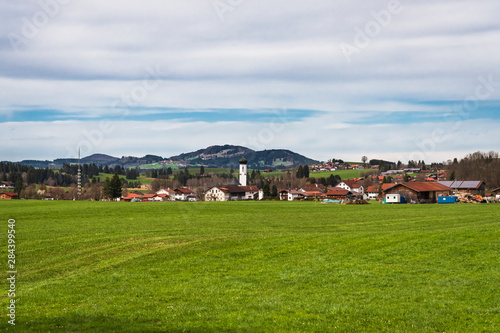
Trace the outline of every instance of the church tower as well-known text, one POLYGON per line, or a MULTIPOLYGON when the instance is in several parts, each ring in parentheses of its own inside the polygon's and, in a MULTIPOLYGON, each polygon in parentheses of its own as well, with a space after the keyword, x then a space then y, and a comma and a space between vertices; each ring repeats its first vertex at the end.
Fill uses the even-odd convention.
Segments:
POLYGON ((242 186, 247 186, 247 161, 243 156, 242 159, 239 161, 240 165, 239 177, 239 181, 242 186))

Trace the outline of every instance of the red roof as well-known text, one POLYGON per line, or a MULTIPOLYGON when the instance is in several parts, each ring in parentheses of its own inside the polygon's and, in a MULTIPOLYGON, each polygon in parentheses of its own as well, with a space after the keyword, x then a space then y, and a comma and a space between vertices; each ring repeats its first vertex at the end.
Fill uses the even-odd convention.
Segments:
MULTIPOLYGON (((381 185, 371 185, 373 186, 369 186, 367 190, 367 193, 378 193, 380 186, 381 185)), ((390 183, 383 183, 382 186, 382 191, 384 191, 389 188, 395 185, 396 184, 390 183)))
POLYGON ((18 197, 18 194, 17 194, 13 192, 2 192, 1 194, 0 192, 0 196, 2 194, 4 194, 12 198, 14 198, 18 197))
POLYGON ((144 197, 145 196, 133 193, 127 193, 127 195, 122 197, 124 199, 140 198, 144 197))
POLYGON ((423 192, 444 191, 452 191, 452 189, 451 188, 441 184, 432 182, 413 182, 411 183, 405 183, 397 184, 389 188, 391 188, 391 189, 397 186, 404 186, 413 190, 417 192, 423 192))

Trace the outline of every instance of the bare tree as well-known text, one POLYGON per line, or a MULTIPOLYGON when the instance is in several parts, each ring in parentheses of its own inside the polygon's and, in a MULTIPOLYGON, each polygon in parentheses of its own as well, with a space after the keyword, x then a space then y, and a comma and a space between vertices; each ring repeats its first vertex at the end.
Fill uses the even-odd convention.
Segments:
POLYGON ((362 156, 362 159, 361 159, 363 163, 364 168, 366 165, 367 160, 368 160, 367 156, 362 156))

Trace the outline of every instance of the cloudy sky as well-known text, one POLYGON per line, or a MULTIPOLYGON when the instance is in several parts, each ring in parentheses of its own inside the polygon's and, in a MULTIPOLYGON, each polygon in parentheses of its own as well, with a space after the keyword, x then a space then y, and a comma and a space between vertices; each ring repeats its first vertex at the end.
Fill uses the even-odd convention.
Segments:
POLYGON ((75 156, 79 146, 83 155, 102 153, 117 156, 155 154, 165 157, 218 144, 234 144, 256 149, 289 149, 319 160, 334 158, 359 161, 362 156, 392 160, 443 161, 477 151, 499 150, 500 100, 500 4, 499 0, 342 1, 320 0, 163 0, 125 1, 65 0, 18 1, 1 0, 0 18, 0 160, 45 159, 75 156))

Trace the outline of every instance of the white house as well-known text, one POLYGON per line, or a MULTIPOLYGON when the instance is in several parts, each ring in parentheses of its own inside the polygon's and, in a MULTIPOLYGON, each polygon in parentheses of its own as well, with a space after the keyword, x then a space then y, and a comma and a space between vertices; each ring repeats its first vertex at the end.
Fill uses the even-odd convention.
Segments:
POLYGON ((365 196, 365 194, 363 185, 359 184, 354 180, 347 180, 339 183, 336 187, 339 187, 349 191, 356 195, 356 194, 359 195, 359 194, 363 195, 364 198, 365 196))
POLYGON ((227 185, 222 186, 215 186, 209 189, 205 194, 205 201, 229 201, 252 200, 261 200, 263 196, 263 192, 255 186, 228 185, 227 185))
POLYGON ((0 183, 0 189, 14 189, 15 187, 13 182, 7 181, 3 181, 1 182, 0 183))
POLYGON ((174 198, 177 200, 182 201, 195 201, 196 199, 196 193, 193 191, 187 188, 178 188, 174 190, 175 194, 174 198))
POLYGON ((302 191, 292 190, 288 192, 288 201, 292 201, 300 198, 304 198, 304 192, 302 191))

